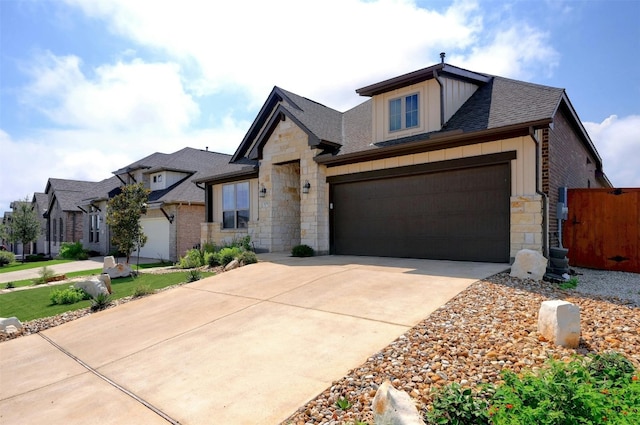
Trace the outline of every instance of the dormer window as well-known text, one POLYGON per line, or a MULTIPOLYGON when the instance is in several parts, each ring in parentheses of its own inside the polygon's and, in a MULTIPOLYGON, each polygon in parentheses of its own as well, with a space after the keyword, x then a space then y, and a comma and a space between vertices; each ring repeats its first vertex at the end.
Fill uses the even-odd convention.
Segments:
POLYGON ((416 93, 404 97, 392 99, 389 102, 389 131, 396 131, 420 126, 419 125, 419 109, 418 94, 416 93))

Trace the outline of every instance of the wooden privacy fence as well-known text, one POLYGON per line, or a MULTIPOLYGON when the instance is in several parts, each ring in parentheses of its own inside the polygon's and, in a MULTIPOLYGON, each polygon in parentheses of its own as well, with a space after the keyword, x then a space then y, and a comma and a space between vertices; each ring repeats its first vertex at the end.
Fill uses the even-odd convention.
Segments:
POLYGON ((568 189, 568 213, 567 220, 563 222, 563 246, 569 249, 568 257, 572 266, 640 273, 640 188, 631 188, 627 189, 568 189))

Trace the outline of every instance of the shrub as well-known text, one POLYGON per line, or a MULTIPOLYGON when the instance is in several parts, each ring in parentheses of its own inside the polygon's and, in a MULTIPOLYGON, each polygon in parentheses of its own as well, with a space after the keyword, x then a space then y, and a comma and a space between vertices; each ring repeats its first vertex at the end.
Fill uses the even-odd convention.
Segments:
POLYGON ((258 261, 256 254, 252 251, 242 251, 237 257, 238 261, 244 265, 257 263, 258 261))
POLYGON ((110 294, 100 293, 94 298, 92 298, 91 310, 94 311, 98 311, 104 309, 111 304, 112 300, 110 294))
POLYGON ((504 382, 496 391, 490 410, 493 423, 497 425, 508 424, 553 424, 606 423, 627 424, 640 423, 640 383, 637 376, 630 373, 629 364, 618 354, 605 354, 581 359, 577 358, 568 363, 552 360, 547 363, 547 367, 540 370, 536 373, 528 372, 519 376, 509 371, 504 371, 502 375, 504 382), (612 382, 610 377, 617 377, 616 383, 612 382))
POLYGON ((425 415, 426 424, 482 425, 483 424, 489 424, 489 400, 494 391, 494 387, 490 385, 486 385, 476 392, 469 388, 463 388, 458 383, 453 383, 435 390, 432 407, 425 415))
POLYGON ((43 266, 38 273, 40 277, 35 279, 34 279, 33 283, 37 285, 40 284, 44 284, 50 281, 55 275, 55 274, 52 270, 45 266, 43 266))
POLYGON ((204 257, 204 263, 210 267, 215 267, 220 265, 218 258, 218 256, 216 252, 205 252, 204 257))
POLYGON ((193 269, 188 272, 187 273, 187 282, 194 282, 200 280, 202 277, 201 272, 197 269, 193 269))
POLYGON ((225 247, 220 250, 217 254, 219 265, 225 266, 235 259, 243 252, 241 248, 237 247, 225 247))
POLYGON ((7 284, 6 282, 5 289, 11 289, 15 288, 15 284, 12 282, 8 282, 7 284))
POLYGON ((77 242, 73 243, 69 242, 63 242, 60 248, 59 255, 61 258, 78 260, 79 259, 87 259, 88 255, 84 249, 81 242, 77 242))
POLYGON ((292 248, 292 256, 297 257, 310 257, 314 255, 314 250, 310 246, 303 244, 302 245, 298 245, 292 248))
POLYGON ((134 291, 132 295, 134 299, 135 298, 140 297, 152 294, 156 291, 149 285, 147 284, 138 284, 134 289, 134 291))
POLYGON ((191 249, 186 252, 186 255, 180 259, 179 263, 179 267, 184 269, 191 268, 201 267, 204 263, 203 253, 197 249, 191 249))
POLYGON ((91 298, 84 290, 70 286, 69 288, 63 289, 55 289, 51 292, 50 297, 51 304, 54 305, 73 304, 80 301, 89 299, 91 298))
POLYGON ((44 254, 30 254, 25 257, 25 261, 28 262, 34 262, 43 261, 46 259, 45 258, 44 254))
POLYGON ((10 251, 6 251, 2 250, 1 252, 0 250, 0 267, 10 264, 14 262, 15 262, 15 255, 14 253, 10 251))

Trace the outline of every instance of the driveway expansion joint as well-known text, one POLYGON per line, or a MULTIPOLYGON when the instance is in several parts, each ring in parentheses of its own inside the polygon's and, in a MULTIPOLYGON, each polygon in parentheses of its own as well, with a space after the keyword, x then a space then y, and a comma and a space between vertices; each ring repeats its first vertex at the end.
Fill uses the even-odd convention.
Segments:
POLYGON ((79 364, 87 370, 113 387, 127 395, 146 407, 164 419, 171 424, 176 425, 180 425, 179 421, 173 418, 149 402, 143 399, 134 393, 128 390, 95 369, 65 349, 50 338, 42 333, 38 333, 38 335, 58 350, 79 364))

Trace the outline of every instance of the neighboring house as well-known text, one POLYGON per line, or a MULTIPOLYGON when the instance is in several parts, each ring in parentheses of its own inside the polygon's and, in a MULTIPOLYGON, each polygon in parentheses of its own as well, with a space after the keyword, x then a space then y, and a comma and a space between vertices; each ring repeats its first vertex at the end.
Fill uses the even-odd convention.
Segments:
POLYGON ((39 237, 33 244, 33 253, 43 254, 47 253, 47 249, 48 245, 46 237, 47 223, 45 216, 48 206, 48 196, 44 193, 34 193, 32 200, 32 206, 41 224, 41 229, 39 237))
POLYGON ((45 193, 47 197, 47 207, 44 216, 46 221, 45 240, 45 253, 53 257, 58 256, 62 242, 83 242, 84 233, 83 228, 83 212, 79 207, 81 200, 87 192, 91 192, 96 183, 85 181, 49 178, 46 186, 45 193))
POLYGON ((84 196, 79 205, 85 212, 84 231, 86 235, 84 242, 86 248, 105 254, 113 251, 117 248, 110 245, 109 229, 106 225, 107 202, 112 197, 119 193, 121 186, 141 182, 151 191, 145 213, 140 220, 143 230, 148 239, 138 254, 142 257, 176 261, 188 250, 200 244, 200 225, 205 209, 205 197, 204 188, 195 186, 191 181, 218 171, 225 172, 239 168, 229 164, 231 156, 224 154, 186 147, 171 154, 155 153, 113 172, 115 176, 100 183, 84 196))
POLYGON ((529 248, 547 254, 549 246, 557 246, 556 204, 560 187, 611 187, 603 172, 601 159, 563 89, 548 87, 470 71, 442 63, 364 87, 355 92, 371 99, 343 113, 275 86, 230 161, 240 169, 232 173, 220 171, 193 182, 206 187, 207 205, 200 242, 219 242, 249 234, 258 250, 287 251, 297 244, 307 244, 320 253, 500 262, 509 262, 520 249, 529 248))

